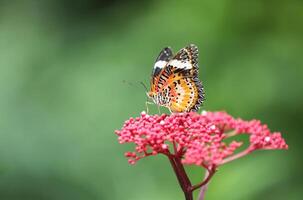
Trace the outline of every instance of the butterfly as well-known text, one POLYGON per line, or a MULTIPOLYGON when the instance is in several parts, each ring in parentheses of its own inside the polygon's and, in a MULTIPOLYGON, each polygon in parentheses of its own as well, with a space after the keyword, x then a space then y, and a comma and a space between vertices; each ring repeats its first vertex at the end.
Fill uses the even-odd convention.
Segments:
POLYGON ((152 73, 150 84, 150 89, 147 94, 153 101, 157 105, 166 107, 172 112, 188 112, 197 111, 200 107, 205 99, 204 94, 204 89, 202 83, 198 77, 198 50, 197 45, 191 44, 179 50, 174 56, 171 48, 167 47, 162 50, 156 60, 154 66, 152 73))

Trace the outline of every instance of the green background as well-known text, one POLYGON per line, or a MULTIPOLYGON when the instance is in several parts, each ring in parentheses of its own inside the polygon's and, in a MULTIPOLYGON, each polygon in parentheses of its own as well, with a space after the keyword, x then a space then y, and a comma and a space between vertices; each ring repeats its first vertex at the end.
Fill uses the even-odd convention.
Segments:
MULTIPOLYGON (((302 170, 303 74, 303 2, 299 0, 245 1, 241 0, 191 1, 156 0, 152 1, 118 0, 112 1, 82 0, 61 0, 29 1, 1 0, 0 5, 0 200, 7 200, 143 200, 155 200, 183 199, 183 195, 168 161, 163 156, 151 157, 140 161, 134 166, 129 165, 123 155, 125 151, 131 150, 131 146, 118 144, 114 130, 121 128, 124 121, 130 117, 138 116, 145 108, 146 94, 139 81, 148 84, 154 60, 163 47, 170 46, 176 51, 190 43, 197 44, 200 52, 200 78, 205 85, 206 97, 203 110, 224 110, 236 117, 247 119, 257 118, 268 124, 272 131, 281 131, 289 146, 289 151, 260 151, 221 167, 213 179, 207 192, 206 200, 228 199, 235 200, 297 200, 302 198, 303 178, 302 170)), ((192 180, 196 183, 202 178, 202 170, 197 167, 187 167, 192 180)))

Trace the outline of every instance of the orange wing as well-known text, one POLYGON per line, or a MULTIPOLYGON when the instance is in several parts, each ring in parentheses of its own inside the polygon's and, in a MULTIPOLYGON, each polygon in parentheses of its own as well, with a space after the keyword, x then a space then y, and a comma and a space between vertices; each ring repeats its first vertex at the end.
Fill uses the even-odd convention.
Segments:
POLYGON ((191 78, 183 78, 181 79, 173 82, 172 87, 173 85, 171 92, 171 99, 169 107, 172 112, 184 112, 197 111, 202 103, 203 99, 204 99, 202 86, 199 80, 194 80, 191 78))
MULTIPOLYGON (((203 87, 201 82, 198 78, 198 48, 194 45, 190 45, 180 50, 172 59, 167 59, 162 64, 166 64, 158 71, 157 76, 153 76, 151 83, 151 92, 155 94, 157 98, 163 100, 160 105, 168 107, 172 112, 184 112, 197 111, 201 105, 204 99, 204 92, 203 87)), ((159 101, 157 101, 159 105, 159 101)))

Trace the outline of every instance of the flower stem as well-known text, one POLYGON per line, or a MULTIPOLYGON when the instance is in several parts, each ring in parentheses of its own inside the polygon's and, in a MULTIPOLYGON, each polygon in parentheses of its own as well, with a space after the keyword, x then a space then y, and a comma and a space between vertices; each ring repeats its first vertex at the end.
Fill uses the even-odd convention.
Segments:
POLYGON ((184 192, 185 198, 187 200, 193 200, 193 196, 191 188, 192 188, 191 182, 190 181, 183 166, 179 157, 170 154, 168 157, 176 175, 179 183, 181 187, 183 192, 184 192))
POLYGON ((199 188, 205 186, 203 185, 207 185, 210 180, 215 173, 216 172, 216 168, 213 168, 209 170, 208 168, 205 173, 205 177, 203 181, 203 182, 200 183, 196 185, 192 186, 192 189, 191 187, 192 191, 193 191, 199 188))
POLYGON ((247 148, 247 149, 239 153, 233 155, 224 159, 219 165, 222 165, 234 160, 242 157, 250 153, 252 150, 251 148, 247 148))
POLYGON ((208 187, 208 184, 210 179, 214 173, 212 173, 207 170, 206 169, 204 181, 202 183, 201 189, 199 195, 199 199, 197 200, 204 200, 205 196, 205 193, 208 187))
POLYGON ((225 133, 225 138, 233 137, 234 136, 238 134, 237 130, 235 130, 225 133))
POLYGON ((216 170, 216 166, 213 166, 209 168, 205 168, 207 169, 206 171, 204 180, 200 183, 195 185, 192 185, 190 180, 188 177, 180 158, 177 154, 174 154, 166 153, 167 157, 168 157, 173 168, 179 183, 184 193, 185 197, 186 200, 193 200, 193 191, 199 188, 201 188, 200 194, 199 196, 199 200, 204 200, 205 192, 207 188, 209 182, 213 175, 215 174, 216 170))

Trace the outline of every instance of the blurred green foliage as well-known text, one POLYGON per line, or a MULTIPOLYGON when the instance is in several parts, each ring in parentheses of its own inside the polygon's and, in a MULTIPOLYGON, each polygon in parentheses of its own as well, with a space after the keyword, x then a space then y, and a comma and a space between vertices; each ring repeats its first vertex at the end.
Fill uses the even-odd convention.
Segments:
MULTIPOLYGON (((146 95, 139 81, 148 83, 154 60, 163 47, 170 46, 176 51, 189 43, 195 43, 200 48, 200 77, 204 84, 207 95, 203 110, 225 110, 234 115, 248 119, 259 118, 273 130, 282 132, 290 147, 289 151, 270 151, 258 152, 222 167, 210 184, 206 199, 261 200, 296 200, 302 198, 302 152, 303 92, 303 64, 302 59, 303 45, 303 4, 302 0, 250 1, 231 0, 203 1, 135 1, 59 0, 30 1, 1 0, 0 8, 0 199, 7 200, 68 200, 99 200, 103 199, 152 200, 182 199, 183 195, 168 162, 163 156, 151 157, 130 167, 122 154, 131 148, 127 145, 119 145, 114 130, 120 128, 125 120, 132 116, 137 116, 145 107, 146 95)), ((198 182, 203 176, 200 168, 188 167, 193 182, 198 182)))

